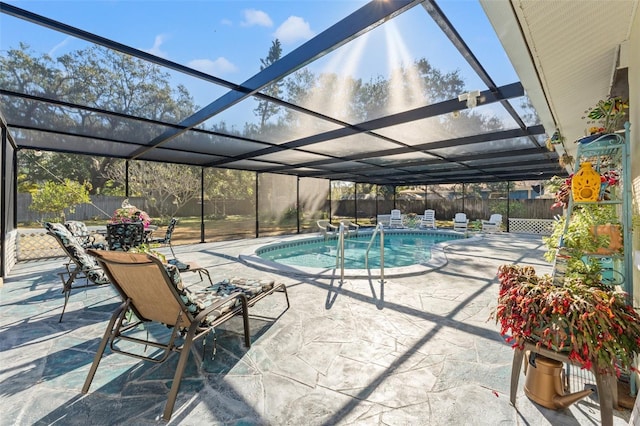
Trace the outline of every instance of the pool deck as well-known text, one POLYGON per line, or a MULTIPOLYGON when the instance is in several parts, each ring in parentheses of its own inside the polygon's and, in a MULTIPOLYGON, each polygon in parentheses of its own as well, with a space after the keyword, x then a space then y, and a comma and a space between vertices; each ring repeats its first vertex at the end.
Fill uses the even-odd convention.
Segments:
MULTIPOLYGON (((251 309, 252 348, 244 348, 239 317, 217 328, 217 352, 213 360, 209 353, 201 360, 202 344, 196 345, 181 386, 171 424, 198 425, 600 425, 597 393, 561 410, 548 410, 530 401, 523 393, 524 375, 520 380, 516 408, 509 403, 509 383, 513 350, 504 341, 490 315, 498 294, 497 267, 507 262, 534 266, 539 274, 550 272, 550 265, 543 260, 545 249, 539 236, 494 234, 449 244, 444 248, 445 264, 422 275, 389 278, 382 284, 376 277, 341 280, 337 277, 301 277, 257 269, 238 261, 238 256, 279 238, 264 238, 174 247, 180 261, 193 261, 208 269, 213 279, 235 276, 276 279, 287 284, 292 307, 288 310, 281 292, 268 297, 251 309)), ((107 322, 119 299, 109 286, 73 292, 62 323, 58 323, 63 297, 57 272, 62 270, 63 258, 18 263, 0 289, 0 425, 58 424, 63 425, 148 425, 167 424, 160 419, 178 355, 158 365, 106 351, 89 393, 83 396, 80 391, 107 322)), ((614 410, 614 425, 628 425, 632 412, 614 410)), ((182 274, 186 282, 196 287, 203 285, 197 274, 182 274)), ((149 327, 150 334, 167 332, 163 327, 149 327)))

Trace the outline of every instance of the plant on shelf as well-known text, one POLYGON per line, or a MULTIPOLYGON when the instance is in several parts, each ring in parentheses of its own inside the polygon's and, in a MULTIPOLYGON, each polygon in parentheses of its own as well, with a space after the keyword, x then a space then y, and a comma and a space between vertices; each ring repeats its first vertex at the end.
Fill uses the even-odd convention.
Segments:
POLYGON ((522 347, 525 341, 533 342, 540 347, 566 353, 571 360, 586 369, 595 369, 604 374, 620 375, 621 371, 638 371, 633 365, 634 356, 640 352, 640 316, 626 301, 626 294, 590 284, 580 277, 569 278, 562 287, 554 285, 549 275, 537 276, 534 269, 528 266, 502 265, 498 272, 500 287, 497 306, 493 313, 496 321, 500 326, 500 333, 515 347, 522 347))
POLYGON ((615 227, 619 222, 614 205, 585 204, 575 207, 570 221, 565 231, 565 217, 559 217, 554 223, 551 235, 542 239, 548 249, 545 255, 545 259, 550 262, 554 261, 562 241, 563 254, 567 259, 567 277, 580 277, 592 281, 599 280, 598 276, 601 272, 599 263, 595 258, 585 262, 585 255, 601 252, 609 249, 610 245, 614 243, 613 251, 618 251, 622 248, 616 236, 607 235, 602 232, 605 226, 614 225, 612 232, 620 231, 615 227))
POLYGON ((589 129, 589 135, 612 133, 622 128, 622 124, 624 123, 629 106, 627 101, 623 101, 621 97, 611 97, 606 99, 598 101, 595 106, 585 111, 586 115, 583 119, 588 119, 587 123, 592 125, 589 129))

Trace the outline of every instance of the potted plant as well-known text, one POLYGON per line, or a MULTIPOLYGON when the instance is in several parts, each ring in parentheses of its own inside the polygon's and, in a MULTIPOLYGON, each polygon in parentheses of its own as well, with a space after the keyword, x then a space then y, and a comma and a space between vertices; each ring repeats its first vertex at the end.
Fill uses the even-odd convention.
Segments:
POLYGON ((145 229, 149 228, 152 220, 150 216, 144 211, 128 203, 128 199, 125 199, 121 206, 122 207, 115 210, 111 218, 109 223, 113 224, 122 223, 138 222, 142 222, 145 229))
POLYGON ((633 365, 634 356, 640 352, 640 316, 626 300, 626 295, 596 283, 590 284, 579 276, 567 279, 564 286, 554 285, 549 275, 537 276, 534 269, 528 266, 502 265, 498 272, 500 287, 497 306, 494 312, 496 322, 500 324, 500 331, 514 347, 522 347, 528 341, 545 348, 566 353, 571 360, 586 369, 596 369, 599 373, 620 375, 621 371, 638 371, 633 365))
POLYGON ((629 107, 628 102, 623 101, 621 97, 611 97, 598 101, 595 106, 585 111, 586 115, 583 119, 590 119, 586 122, 593 125, 589 130, 590 135, 612 133, 617 130, 621 129, 626 117, 627 110, 629 107))
POLYGON ((585 204, 575 207, 570 221, 565 230, 565 217, 559 217, 554 223, 551 236, 543 237, 543 241, 548 249, 544 259, 553 263, 557 249, 561 246, 560 241, 574 262, 581 262, 585 255, 597 253, 602 254, 612 254, 620 251, 622 247, 619 220, 613 205, 585 204))

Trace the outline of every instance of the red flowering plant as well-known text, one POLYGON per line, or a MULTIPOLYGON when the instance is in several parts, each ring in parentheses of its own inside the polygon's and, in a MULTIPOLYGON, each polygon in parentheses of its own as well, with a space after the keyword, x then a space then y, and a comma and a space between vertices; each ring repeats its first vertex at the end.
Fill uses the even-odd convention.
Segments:
POLYGON ((566 353, 570 359, 586 369, 595 369, 604 374, 616 373, 619 377, 621 371, 638 371, 632 366, 634 355, 640 353, 640 316, 626 301, 626 294, 615 291, 598 283, 588 284, 581 278, 566 279, 564 286, 553 285, 550 275, 538 276, 531 266, 501 265, 498 271, 500 286, 497 306, 492 314, 501 327, 500 332, 515 347, 522 347, 525 341, 536 343, 540 347, 566 353))

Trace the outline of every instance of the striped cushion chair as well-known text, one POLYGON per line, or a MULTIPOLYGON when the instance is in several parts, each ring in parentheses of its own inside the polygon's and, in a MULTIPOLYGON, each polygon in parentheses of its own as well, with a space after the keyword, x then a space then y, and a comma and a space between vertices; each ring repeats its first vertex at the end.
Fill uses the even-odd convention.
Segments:
POLYGON ((94 258, 88 255, 85 248, 81 245, 78 239, 61 223, 44 222, 44 226, 48 234, 55 238, 70 260, 64 264, 66 270, 58 274, 62 281, 63 285, 64 305, 59 320, 61 322, 72 290, 79 288, 84 288, 102 285, 110 283, 109 279, 94 258), (77 283, 76 281, 84 278, 84 283, 77 283))

